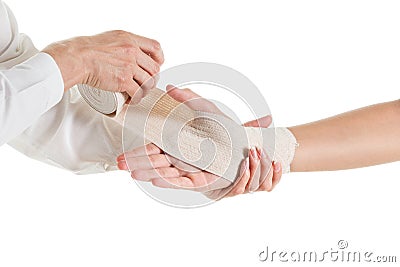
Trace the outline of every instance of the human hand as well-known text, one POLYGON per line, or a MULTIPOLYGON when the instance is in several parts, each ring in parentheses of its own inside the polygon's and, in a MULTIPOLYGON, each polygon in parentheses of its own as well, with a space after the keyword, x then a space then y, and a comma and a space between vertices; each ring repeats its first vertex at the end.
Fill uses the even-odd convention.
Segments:
MULTIPOLYGON (((232 196, 244 193, 263 190, 267 191, 271 191, 281 179, 282 172, 280 164, 275 162, 271 166, 271 162, 266 154, 262 149, 256 148, 251 149, 248 157, 242 162, 240 174, 233 184, 218 176, 208 172, 200 170, 165 154, 160 148, 153 144, 148 144, 121 155, 117 159, 118 167, 123 170, 131 170, 131 176, 135 179, 142 181, 150 181, 156 186, 166 188, 175 188, 186 189, 203 192, 208 197, 214 199, 219 199, 225 196, 232 196), (130 169, 129 166, 135 166, 130 169)), ((223 114, 213 103, 197 95, 189 89, 178 89, 172 86, 167 86, 167 93, 179 102, 183 102, 193 109, 220 114, 223 114)), ((249 127, 268 127, 271 122, 271 117, 267 116, 260 119, 249 122, 243 125, 249 127)))
POLYGON ((123 31, 111 31, 93 36, 86 36, 78 37, 54 43, 46 47, 43 52, 47 53, 52 56, 58 65, 63 77, 65 90, 77 84, 86 84, 103 90, 119 92, 126 92, 132 99, 132 103, 138 103, 148 90, 156 86, 156 82, 153 76, 159 72, 160 66, 164 61, 163 53, 159 43, 157 41, 123 31))
MULTIPOLYGON (((282 168, 281 163, 273 161, 271 167, 271 161, 263 148, 255 147, 250 149, 248 157, 245 159, 240 168, 240 174, 233 184, 225 188, 212 190, 203 193, 209 198, 216 200, 226 197, 230 197, 242 194, 251 193, 257 191, 264 191, 271 192, 280 181, 282 176, 282 168)), ((272 121, 270 116, 266 116, 259 119, 247 122, 242 126, 249 127, 262 127, 264 128, 269 127, 272 121)), ((202 171, 208 174, 208 172, 202 171)))

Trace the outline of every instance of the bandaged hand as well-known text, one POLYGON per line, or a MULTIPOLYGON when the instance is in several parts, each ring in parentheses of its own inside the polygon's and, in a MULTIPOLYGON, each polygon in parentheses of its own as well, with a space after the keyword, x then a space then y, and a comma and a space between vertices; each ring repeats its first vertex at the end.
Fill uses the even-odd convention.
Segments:
POLYGON ((132 103, 137 103, 146 93, 150 89, 154 87, 156 83, 153 76, 159 72, 160 66, 164 60, 163 54, 160 45, 157 41, 122 31, 112 31, 93 36, 86 36, 78 37, 54 43, 46 47, 43 52, 47 53, 53 57, 57 64, 63 77, 65 90, 66 90, 77 84, 86 84, 103 90, 119 92, 126 92, 132 99, 132 103))
MULTIPOLYGON (((174 158, 164 153, 160 148, 153 144, 148 145, 137 148, 118 157, 118 167, 123 170, 128 170, 128 166, 134 166, 134 170, 131 170, 131 175, 134 179, 152 182, 155 186, 167 188, 176 188, 185 189, 203 192, 207 196, 213 199, 219 199, 225 196, 233 196, 239 194, 263 190, 271 191, 280 180, 282 173, 282 169, 280 164, 274 162, 271 167, 271 162, 268 156, 262 148, 251 148, 248 157, 242 162, 239 175, 233 184, 226 180, 209 172, 200 170, 174 158)), ((211 102, 199 96, 188 89, 178 89, 168 85, 167 90, 168 94, 176 100, 184 103, 193 109, 211 113, 222 114, 222 112, 211 102)), ((245 124, 244 126, 253 127, 268 127, 271 122, 271 116, 265 117, 245 124)))

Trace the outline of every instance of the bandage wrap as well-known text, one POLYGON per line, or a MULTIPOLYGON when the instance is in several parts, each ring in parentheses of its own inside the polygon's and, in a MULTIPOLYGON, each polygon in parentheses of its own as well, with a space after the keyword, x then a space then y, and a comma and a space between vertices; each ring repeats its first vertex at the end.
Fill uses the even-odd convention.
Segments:
POLYGON ((154 143, 170 155, 189 164, 222 177, 232 182, 236 179, 241 163, 248 153, 248 149, 255 146, 264 148, 272 161, 276 160, 282 163, 283 172, 289 172, 297 143, 292 133, 286 128, 261 128, 243 127, 232 120, 222 115, 193 110, 186 105, 177 101, 160 89, 154 89, 136 105, 132 105, 122 108, 126 98, 119 93, 106 92, 87 86, 78 86, 80 92, 84 98, 93 108, 118 120, 129 130, 144 138, 148 142, 154 143))

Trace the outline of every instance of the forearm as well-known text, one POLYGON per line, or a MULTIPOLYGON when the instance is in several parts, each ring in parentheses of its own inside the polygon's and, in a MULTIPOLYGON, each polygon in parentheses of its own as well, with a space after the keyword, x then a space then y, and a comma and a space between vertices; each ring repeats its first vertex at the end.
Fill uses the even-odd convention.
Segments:
POLYGON ((296 151, 291 167, 291 172, 312 171, 320 171, 346 169, 355 168, 385 163, 400 160, 400 100, 378 104, 341 114, 333 117, 307 124, 289 128, 295 136, 299 145, 296 151))

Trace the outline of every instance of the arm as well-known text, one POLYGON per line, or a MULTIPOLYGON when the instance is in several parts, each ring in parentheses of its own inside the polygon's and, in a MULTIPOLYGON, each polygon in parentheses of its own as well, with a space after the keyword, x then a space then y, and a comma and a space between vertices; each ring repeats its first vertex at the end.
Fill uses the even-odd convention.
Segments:
MULTIPOLYGON (((400 160, 400 100, 365 108, 313 123, 289 128, 296 138, 299 146, 296 150, 291 166, 291 172, 308 171, 331 170, 359 167, 400 160)), ((165 160, 162 150, 151 144, 146 149, 137 149, 118 158, 119 169, 129 169, 128 165, 135 167, 131 173, 133 178, 144 181, 151 181, 155 186, 173 188, 190 188, 194 190, 216 180, 216 176, 203 171, 186 174, 181 172, 172 160, 165 160), (153 164, 141 164, 149 158, 153 164)), ((239 177, 231 192, 228 196, 250 191, 249 186, 252 182, 252 177, 263 168, 262 157, 253 156, 252 149, 250 153, 250 164, 243 169, 247 171, 239 177)), ((270 191, 279 182, 282 171, 279 164, 273 163, 273 173, 269 173, 260 187, 256 188, 257 191, 270 191)), ((179 101, 189 97, 190 91, 184 92, 176 91, 181 97, 172 96, 179 101)), ((205 193, 212 196, 216 194, 221 197, 220 191, 213 190, 205 193)))
POLYGON ((24 35, 19 35, 17 25, 13 15, 5 4, 0 1, 0 146, 19 134, 42 115, 61 100, 63 92, 63 83, 61 73, 52 57, 47 54, 38 52, 28 37, 24 35))
POLYGON ((126 92, 132 97, 133 102, 138 102, 154 85, 155 81, 152 76, 157 73, 163 61, 163 55, 160 45, 154 40, 122 31, 113 31, 93 36, 78 37, 51 44, 39 53, 27 36, 19 34, 16 20, 8 7, 0 0, 0 145, 8 142, 20 134, 60 101, 64 92, 76 84, 87 84, 104 90, 126 92))
POLYGON ((299 144, 293 161, 291 165, 291 171, 295 172, 308 171, 317 171, 334 170, 355 168, 391 162, 400 160, 400 100, 378 104, 341 114, 333 117, 303 125, 293 127, 289 128, 295 136, 299 144))
MULTIPOLYGON (((66 91, 63 96, 63 91, 77 82, 74 64, 83 67, 81 62, 77 61, 78 54, 77 48, 89 40, 92 43, 86 43, 87 48, 93 49, 92 57, 100 54, 124 65, 128 64, 124 53, 117 54, 122 61, 106 53, 118 47, 118 36, 123 39, 128 37, 134 44, 138 44, 137 51, 127 44, 119 48, 137 52, 138 57, 131 57, 137 64, 135 68, 136 74, 143 78, 125 79, 141 84, 142 79, 146 79, 145 71, 150 74, 158 71, 159 66, 163 60, 162 52, 155 41, 123 32, 112 32, 92 37, 82 37, 53 44, 46 48, 44 53, 39 53, 27 36, 18 33, 17 24, 13 15, 6 5, 0 0, 0 75, 0 79, 5 76, 4 81, 14 88, 21 88, 22 99, 18 94, 10 95, 3 95, 3 83, 0 83, 0 144, 6 142, 13 147, 28 156, 46 163, 67 169, 77 173, 91 173, 102 172, 115 169, 115 157, 122 152, 121 139, 122 129, 120 125, 112 119, 97 112, 84 102, 75 88, 66 91), (56 83, 52 77, 44 73, 49 65, 51 70, 58 74, 56 83), (56 92, 58 99, 54 101, 48 101, 52 91, 56 92), (107 36, 114 42, 108 47, 107 36), (145 50, 150 56, 143 56, 141 49, 145 50), (14 108, 10 111, 10 102, 14 108)), ((94 62, 90 61, 90 56, 87 63, 94 63, 98 67, 106 63, 99 58, 94 62)), ((107 81, 112 81, 107 74, 98 73, 107 81)), ((104 89, 111 89, 112 83, 104 84, 104 89)), ((89 84, 97 81, 88 79, 89 84)), ((133 83, 132 90, 138 89, 133 83)))
MULTIPOLYGON (((117 158, 119 169, 126 170, 131 170, 131 174, 132 178, 142 181, 151 181, 155 186, 169 188, 185 189, 203 192, 208 197, 214 199, 219 199, 223 197, 262 190, 271 191, 280 180, 282 173, 282 167, 280 163, 274 162, 272 163, 264 149, 254 147, 250 149, 248 157, 242 161, 237 178, 233 184, 231 182, 209 172, 200 170, 168 155, 161 149, 152 143, 137 148, 122 155, 117 158)), ((221 115, 225 115, 213 103, 201 97, 193 92, 189 89, 178 89, 172 86, 167 86, 167 94, 179 102, 183 103, 192 109, 221 115)), ((260 127, 267 128, 271 123, 271 117, 267 116, 244 124, 247 127, 260 127)))

